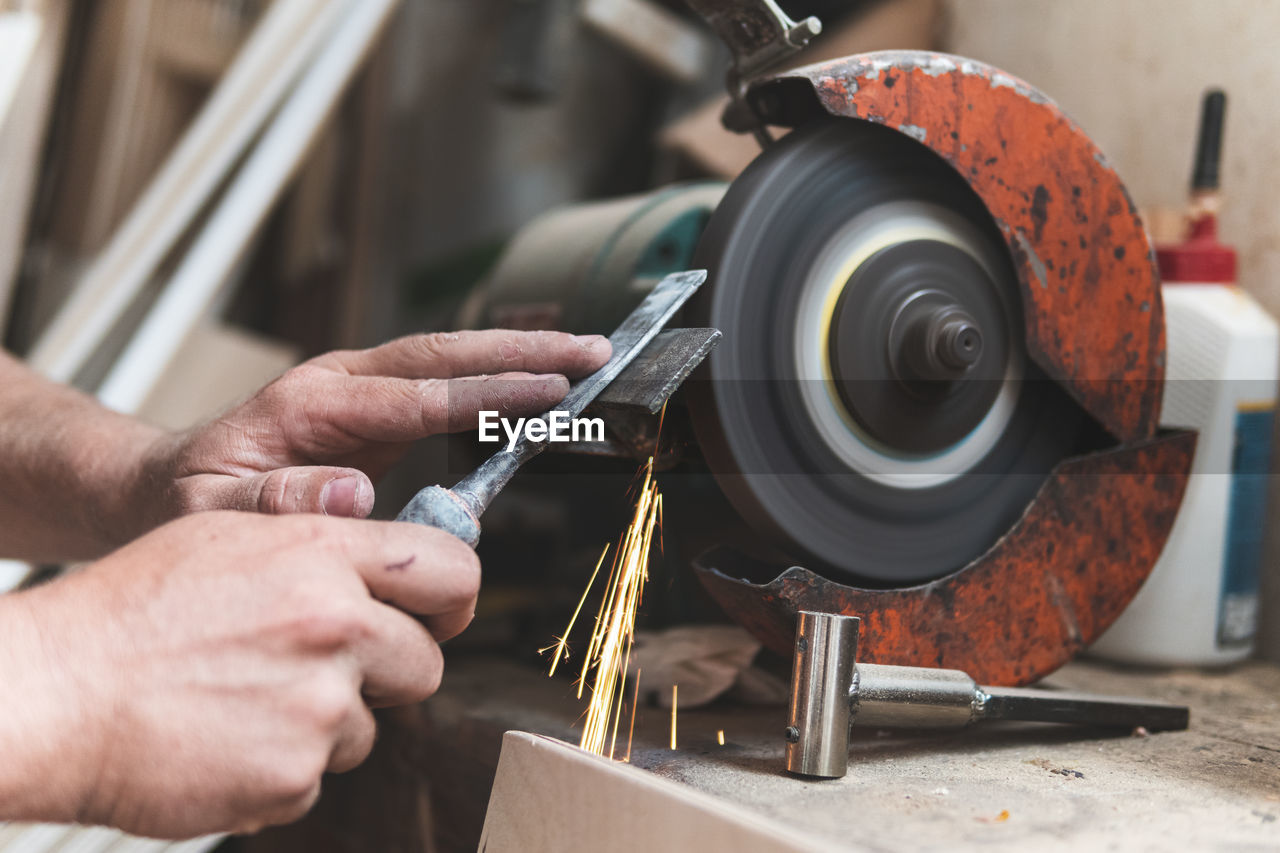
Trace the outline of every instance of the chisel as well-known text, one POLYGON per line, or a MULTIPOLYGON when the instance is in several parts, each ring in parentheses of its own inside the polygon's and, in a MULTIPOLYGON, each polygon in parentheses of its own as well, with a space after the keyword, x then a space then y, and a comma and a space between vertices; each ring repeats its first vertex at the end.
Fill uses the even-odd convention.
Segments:
MULTIPOLYGON (((427 525, 451 533, 474 547, 481 535, 479 517, 524 463, 541 453, 549 444, 545 441, 534 442, 522 436, 511 448, 499 451, 450 489, 435 485, 424 488, 401 511, 396 520, 427 525)), ((566 396, 553 411, 566 413, 570 419, 575 418, 629 366, 706 280, 708 272, 699 270, 675 273, 664 278, 609 338, 612 348, 612 357, 600 370, 573 385, 566 396)), ((545 434, 550 434, 549 412, 540 417, 549 424, 545 434)))

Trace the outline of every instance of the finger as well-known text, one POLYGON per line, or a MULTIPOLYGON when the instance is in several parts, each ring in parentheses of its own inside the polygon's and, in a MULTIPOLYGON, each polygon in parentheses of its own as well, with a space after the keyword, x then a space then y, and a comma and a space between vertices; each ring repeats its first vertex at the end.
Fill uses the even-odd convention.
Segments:
POLYGON ((439 687, 443 670, 443 657, 435 639, 424 625, 397 609, 380 603, 373 602, 369 605, 377 610, 369 620, 373 634, 354 646, 352 650, 363 674, 362 696, 371 707, 385 707, 418 703, 431 696, 439 687))
POLYGON ((275 515, 311 513, 342 517, 365 518, 372 512, 374 501, 374 488, 368 477, 358 469, 316 466, 284 468, 251 477, 234 477, 207 474, 206 482, 192 484, 196 488, 207 488, 213 493, 205 499, 219 508, 275 515))
POLYGON ((368 756, 372 750, 376 739, 376 722, 372 713, 364 702, 353 702, 349 713, 340 730, 327 766, 328 772, 340 773, 349 771, 360 765, 368 756))
MULTIPOLYGON (((317 778, 305 792, 278 802, 263 803, 260 798, 244 797, 245 804, 232 810, 235 817, 231 825, 233 833, 239 835, 253 835, 268 827, 295 823, 310 811, 319 799, 322 791, 321 780, 317 778)), ((209 831, 226 829, 226 826, 211 826, 209 831)))
POLYGON ((476 612, 477 598, 474 598, 449 612, 423 617, 422 622, 426 629, 440 642, 444 642, 453 638, 462 633, 473 621, 476 612))
POLYGON ((459 539, 440 530, 419 525, 390 522, 331 522, 336 538, 335 542, 362 578, 372 597, 408 613, 429 617, 446 616, 473 608, 480 584, 480 563, 474 551, 459 539))
POLYGON ((323 424, 336 433, 336 438, 345 441, 355 436, 364 441, 387 442, 407 442, 439 433, 476 428, 480 411, 496 411, 503 417, 520 417, 541 414, 563 399, 569 388, 568 380, 558 375, 539 376, 515 373, 453 380, 409 380, 380 377, 334 377, 327 381, 308 411, 308 421, 313 424, 323 424))
POLYGON ((319 358, 314 363, 355 375, 407 378, 446 378, 504 372, 557 373, 576 378, 587 375, 603 366, 612 352, 607 339, 599 335, 572 336, 561 332, 523 332, 504 330, 486 330, 409 336, 369 350, 333 352, 319 358))

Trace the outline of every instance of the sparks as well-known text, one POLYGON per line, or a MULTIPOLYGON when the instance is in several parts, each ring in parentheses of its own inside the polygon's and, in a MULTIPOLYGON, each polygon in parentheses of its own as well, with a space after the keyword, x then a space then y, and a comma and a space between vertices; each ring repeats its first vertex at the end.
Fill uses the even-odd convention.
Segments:
POLYGON ((671 727, 670 750, 677 750, 677 717, 678 695, 678 684, 672 684, 672 691, 671 727))
POLYGON ((629 726, 627 750, 626 755, 622 761, 630 763, 635 721, 636 709, 638 705, 639 689, 642 670, 638 669, 635 680, 634 689, 634 693, 631 708, 631 717, 629 726))
MULTIPOLYGON (((645 466, 632 520, 619 539, 577 682, 577 694, 580 699, 586 687, 591 686, 580 747, 593 753, 613 757, 623 708, 628 669, 634 638, 636 614, 641 604, 648 573, 650 549, 661 511, 661 496, 653 477, 653 461, 651 457, 645 466)), ((549 674, 554 674, 557 663, 567 657, 568 638, 608 552, 606 548, 568 626, 556 643, 542 651, 555 650, 549 674)), ((638 676, 631 710, 632 720, 628 736, 627 761, 630 756, 630 742, 634 729, 635 704, 638 699, 638 676)))
POLYGON ((558 663, 563 659, 567 660, 568 656, 567 645, 567 639, 578 617, 606 556, 610 547, 606 545, 598 561, 581 598, 563 634, 555 645, 539 650, 540 655, 553 648, 556 650, 552 660, 548 675, 554 676, 558 663))
POLYGON ((717 741, 720 746, 725 746, 725 734, 724 730, 717 730, 717 741))

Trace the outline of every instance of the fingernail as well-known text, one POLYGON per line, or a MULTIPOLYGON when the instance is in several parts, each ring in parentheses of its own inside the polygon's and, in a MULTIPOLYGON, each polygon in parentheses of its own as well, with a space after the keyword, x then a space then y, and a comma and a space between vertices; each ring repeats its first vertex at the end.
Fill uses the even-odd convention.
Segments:
POLYGON ((601 335, 579 335, 573 337, 573 340, 585 349, 592 349, 608 339, 601 335))
POLYGON ((327 516, 351 517, 355 514, 358 496, 362 481, 356 477, 345 477, 328 482, 322 491, 321 500, 323 511, 327 516))

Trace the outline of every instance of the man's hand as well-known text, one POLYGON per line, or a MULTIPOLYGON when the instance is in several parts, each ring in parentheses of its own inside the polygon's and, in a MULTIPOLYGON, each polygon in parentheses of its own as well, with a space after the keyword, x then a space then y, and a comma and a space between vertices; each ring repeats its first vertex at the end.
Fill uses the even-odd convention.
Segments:
POLYGON ((231 509, 276 514, 303 512, 362 518, 372 511, 374 482, 402 456, 411 442, 429 435, 476 428, 479 411, 489 410, 512 416, 536 415, 551 408, 567 394, 570 378, 584 377, 602 366, 611 354, 607 339, 599 336, 574 337, 554 332, 485 331, 413 336, 367 351, 329 353, 295 368, 248 401, 212 423, 162 443, 149 466, 152 484, 164 484, 153 523, 201 509, 231 509))
POLYGON ((413 703, 435 692, 443 665, 437 643, 458 634, 471 620, 480 578, 479 564, 471 548, 442 532, 410 525, 302 516, 280 518, 211 512, 173 522, 76 575, 0 601, 0 798, 5 817, 105 824, 156 837, 189 837, 213 831, 246 831, 299 818, 317 798, 322 772, 350 770, 368 755, 376 732, 368 706, 413 703))
POLYGON ((373 506, 373 484, 415 440, 439 432, 474 428, 482 408, 516 416, 536 415, 560 402, 569 387, 568 379, 587 375, 608 361, 609 341, 596 335, 578 338, 550 332, 489 331, 413 336, 367 351, 329 353, 292 370, 245 403, 215 421, 176 437, 104 409, 84 395, 42 379, 0 351, 0 548, 0 557, 49 562, 93 559, 178 516, 201 510, 230 509, 277 514, 303 512, 364 518, 373 506))

